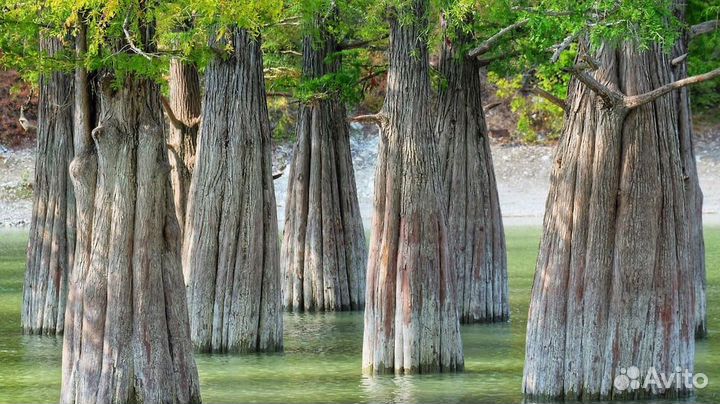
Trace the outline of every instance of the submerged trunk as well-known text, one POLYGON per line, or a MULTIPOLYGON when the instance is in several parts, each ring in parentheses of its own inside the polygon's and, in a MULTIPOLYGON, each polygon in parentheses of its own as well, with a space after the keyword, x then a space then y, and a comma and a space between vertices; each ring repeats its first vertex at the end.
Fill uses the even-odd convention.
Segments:
POLYGON ((61 402, 128 402, 187 403, 200 401, 198 377, 193 357, 179 255, 179 230, 173 205, 159 87, 148 80, 129 76, 120 90, 111 89, 110 78, 96 85, 101 90, 99 123, 88 142, 73 161, 71 170, 78 201, 78 247, 70 285, 63 355, 63 377, 61 402))
POLYGON ((215 57, 205 71, 206 89, 196 169, 190 191, 183 250, 183 262, 190 313, 192 341, 199 350, 227 352, 274 351, 282 350, 282 316, 278 236, 275 198, 271 169, 270 132, 264 84, 260 39, 243 30, 230 32, 232 52, 226 59, 215 57))
POLYGON ((402 12, 409 14, 410 23, 400 23, 402 16, 391 19, 388 84, 385 102, 382 113, 385 117, 381 130, 382 141, 379 152, 375 183, 375 205, 368 268, 362 367, 366 372, 381 373, 393 370, 397 373, 447 371, 460 370, 464 365, 455 292, 455 274, 449 263, 445 216, 441 200, 442 191, 437 154, 433 137, 428 55, 424 37, 427 27, 425 12, 427 0, 413 0, 402 12))
POLYGON ((457 290, 458 306, 461 322, 467 323, 504 321, 509 318, 509 308, 507 266, 505 241, 496 183, 485 119, 482 107, 479 67, 475 58, 468 58, 463 55, 464 36, 460 34, 454 45, 443 44, 440 57, 439 70, 447 81, 447 86, 440 91, 438 103, 439 117, 436 128, 444 187, 444 204, 447 210, 449 251, 451 264, 457 277, 457 290))
MULTIPOLYGON (((681 396, 691 393, 684 385, 674 385, 667 389, 650 386, 646 391, 642 386, 646 374, 652 366, 659 374, 672 375, 677 367, 692 372, 694 361, 693 319, 694 301, 693 271, 690 266, 689 232, 675 104, 672 95, 665 95, 648 104, 632 109, 607 103, 579 81, 573 80, 570 87, 568 107, 562 140, 556 153, 529 313, 523 392, 531 398, 601 399, 622 397, 681 396), (623 383, 613 383, 632 366, 639 368, 640 389, 624 389, 623 383)), ((668 57, 658 46, 643 53, 624 43, 617 50, 603 45, 597 55, 601 67, 592 74, 602 83, 627 95, 645 93, 673 80, 668 57)))
MULTIPOLYGON (((74 154, 73 131, 73 76, 67 73, 54 72, 41 76, 34 189, 33 194, 33 210, 27 254, 27 266, 23 291, 22 327, 25 333, 50 334, 60 334, 63 330, 68 279, 73 262, 75 246, 75 206, 73 189, 69 176, 69 166, 74 154)), ((61 39, 41 39, 41 51, 51 57, 62 50, 61 39)))
MULTIPOLYGON (((688 224, 690 233, 689 250, 690 267, 694 271, 695 281, 695 292, 694 325, 696 338, 704 338, 707 334, 706 280, 705 253, 702 219, 703 194, 700 188, 694 149, 694 141, 692 123, 692 113, 690 105, 690 90, 686 87, 674 92, 678 122, 679 144, 683 170, 688 224)), ((673 50, 673 58, 678 57, 688 52, 689 33, 685 33, 680 39, 673 50)), ((686 59, 673 68, 673 80, 679 80, 689 76, 686 59)), ((684 20, 685 5, 678 9, 679 19, 684 20)))
MULTIPOLYGON (((284 303, 287 308, 298 311, 315 311, 354 310, 363 309, 365 298, 365 272, 367 263, 365 237, 360 215, 349 143, 349 134, 344 107, 338 97, 310 102, 300 107, 295 152, 290 168, 282 253, 284 303)), ((339 62, 329 62, 325 59, 337 49, 334 40, 327 38, 320 44, 313 44, 313 37, 306 37, 304 43, 304 76, 310 80, 337 71, 339 62)))
POLYGON ((169 106, 172 113, 169 138, 169 156, 175 208, 180 228, 184 229, 188 193, 195 161, 198 127, 197 119, 201 112, 201 100, 199 76, 196 65, 173 58, 170 62, 170 72, 169 87, 170 91, 169 106))

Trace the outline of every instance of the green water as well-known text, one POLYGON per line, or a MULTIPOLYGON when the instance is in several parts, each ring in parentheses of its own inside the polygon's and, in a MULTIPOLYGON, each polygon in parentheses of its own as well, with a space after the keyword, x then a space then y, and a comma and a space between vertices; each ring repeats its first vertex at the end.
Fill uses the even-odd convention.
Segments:
MULTIPOLYGON (((506 324, 462 326, 466 371, 458 374, 438 375, 363 377, 360 371, 362 336, 362 313, 297 315, 285 314, 285 352, 281 354, 236 356, 226 355, 197 355, 203 400, 208 403, 223 402, 383 402, 487 402, 508 403, 521 401, 520 386, 522 377, 524 340, 530 289, 540 233, 539 229, 511 228, 507 230, 508 254, 512 312, 512 321, 506 324)), ((22 336, 19 323, 26 236, 24 232, 0 230, 0 403, 37 402, 58 402, 60 384, 61 340, 53 337, 22 336)), ((710 381, 708 387, 698 392, 694 402, 720 402, 720 261, 720 227, 706 231, 710 336, 696 346, 696 371, 707 373, 710 381)))

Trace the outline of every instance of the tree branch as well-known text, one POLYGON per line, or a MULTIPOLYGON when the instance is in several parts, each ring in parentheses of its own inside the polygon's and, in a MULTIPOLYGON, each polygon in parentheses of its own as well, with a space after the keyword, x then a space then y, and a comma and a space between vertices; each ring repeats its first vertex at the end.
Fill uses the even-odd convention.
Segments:
POLYGON ((578 13, 569 11, 567 12, 562 12, 546 10, 541 10, 536 8, 528 7, 514 6, 516 7, 512 7, 512 10, 517 11, 522 11, 530 13, 553 17, 559 17, 572 16, 578 13))
POLYGON ((564 110, 566 110, 567 106, 566 102, 562 99, 547 91, 537 86, 533 86, 532 88, 528 89, 528 92, 532 94, 540 97, 545 99, 550 102, 564 110))
POLYGON ((293 96, 291 93, 285 92, 267 92, 266 95, 268 97, 278 97, 293 98, 293 96))
POLYGON ((192 119, 187 122, 184 122, 178 118, 174 113, 171 107, 167 98, 161 95, 161 102, 164 110, 171 124, 176 128, 180 130, 186 130, 194 127, 199 124, 201 119, 200 116, 196 117, 192 119))
POLYGON ((677 57, 672 60, 671 63, 674 66, 676 66, 680 64, 686 60, 688 56, 688 53, 684 53, 684 54, 677 57))
POLYGON ((553 64, 556 63, 559 59, 562 53, 574 43, 578 39, 579 32, 574 33, 568 36, 559 44, 553 46, 554 52, 549 61, 553 64))
POLYGON ((478 67, 485 67, 498 60, 514 57, 519 55, 519 51, 514 51, 509 53, 500 54, 488 57, 480 58, 477 59, 478 67))
POLYGON ((157 57, 157 55, 144 52, 144 51, 136 46, 133 41, 130 33, 127 27, 128 21, 128 17, 126 16, 123 23, 122 28, 129 47, 135 53, 144 57, 149 60, 152 60, 153 57, 157 57))
POLYGON ((596 78, 587 73, 586 69, 577 66, 569 71, 570 73, 582 83, 584 84, 593 91, 609 105, 622 105, 624 102, 625 96, 618 91, 614 90, 598 81, 596 78))
POLYGON ((483 107, 484 112, 486 113, 498 107, 504 103, 501 102, 493 102, 483 107))
POLYGON ((291 25, 300 25, 299 19, 300 21, 301 16, 291 16, 275 22, 272 22, 264 25, 263 27, 266 28, 274 26, 291 25))
POLYGON ((348 117, 348 122, 368 123, 372 123, 379 126, 383 126, 386 120, 385 116, 380 112, 379 113, 373 114, 364 115, 360 115, 353 117, 348 117))
POLYGON ((387 33, 377 38, 367 40, 348 42, 343 43, 338 46, 338 50, 348 50, 360 48, 364 47, 374 42, 380 41, 388 38, 387 33))
POLYGON ((698 36, 706 34, 711 33, 719 29, 720 29, 720 20, 716 19, 707 21, 691 26, 690 31, 690 39, 693 39, 698 36))
POLYGON ((31 121, 27 119, 24 113, 24 106, 21 106, 20 111, 20 113, 19 122, 24 131, 27 131, 31 129, 37 130, 37 123, 31 121))
POLYGON ((639 107, 653 101, 662 96, 674 90, 720 77, 720 68, 716 69, 706 73, 685 78, 662 86, 654 90, 638 95, 625 97, 624 103, 626 107, 630 109, 639 107))
POLYGON ((503 37, 509 33, 514 31, 526 25, 529 21, 528 19, 524 19, 517 22, 502 29, 475 48, 468 53, 468 57, 473 58, 480 56, 490 51, 503 37))

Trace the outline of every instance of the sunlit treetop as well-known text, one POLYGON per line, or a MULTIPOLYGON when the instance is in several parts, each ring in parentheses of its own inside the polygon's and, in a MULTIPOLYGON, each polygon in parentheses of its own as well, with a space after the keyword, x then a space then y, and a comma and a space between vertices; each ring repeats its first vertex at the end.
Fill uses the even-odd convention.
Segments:
POLYGON ((43 2, 18 2, 14 0, 0 0, 0 8, 4 16, 0 21, 0 48, 3 52, 0 62, 4 66, 17 69, 28 77, 44 70, 70 69, 76 65, 84 65, 88 70, 111 69, 120 77, 130 73, 157 78, 166 70, 169 57, 184 57, 195 61, 201 65, 206 61, 210 52, 209 39, 219 39, 230 33, 232 29, 244 29, 259 35, 263 28, 273 24, 284 13, 285 3, 281 0, 177 0, 166 1, 118 0, 54 0, 43 2), (38 38, 42 36, 64 39, 68 52, 51 58, 40 53, 38 38), (88 51, 78 60, 73 53, 73 39, 81 26, 85 27, 88 51))

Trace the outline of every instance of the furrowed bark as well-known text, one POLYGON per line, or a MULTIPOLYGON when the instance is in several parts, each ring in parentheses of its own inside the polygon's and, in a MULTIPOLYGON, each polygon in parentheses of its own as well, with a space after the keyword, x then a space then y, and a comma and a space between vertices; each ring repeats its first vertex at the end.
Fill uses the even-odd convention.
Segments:
MULTIPOLYGON (((159 86, 147 79, 129 75, 119 90, 110 84, 115 80, 108 71, 90 75, 81 67, 76 69, 75 110, 76 155, 70 167, 77 200, 77 248, 69 286, 63 345, 61 403, 107 403, 111 402, 140 403, 200 403, 198 375, 193 357, 180 261, 180 231, 175 214, 170 184, 165 131, 159 86)), ((85 27, 80 25, 76 39, 76 52, 80 58, 87 48, 85 27)), ((143 33, 152 32, 152 23, 141 27, 143 33)))
POLYGON ((176 213, 181 230, 184 228, 187 200, 195 159, 198 128, 199 126, 197 120, 201 112, 201 97, 199 77, 196 65, 173 58, 170 62, 170 73, 169 86, 170 92, 169 107, 176 120, 171 120, 169 139, 169 159, 171 166, 171 175, 176 213))
POLYGON ((159 87, 148 80, 129 76, 122 89, 112 90, 107 77, 96 85, 101 88, 99 124, 93 131, 92 145, 80 153, 72 164, 72 174, 78 197, 78 252, 72 278, 64 341, 62 402, 126 402, 191 403, 200 401, 198 378, 192 353, 179 255, 179 230, 173 205, 159 87))
POLYGON ((375 206, 368 269, 362 368, 369 373, 422 373, 460 370, 464 366, 455 292, 455 274, 449 260, 445 212, 441 202, 442 188, 439 163, 433 134, 428 55, 424 36, 427 26, 425 11, 427 0, 414 0, 400 13, 409 13, 410 22, 400 23, 398 15, 391 18, 388 84, 383 114, 388 118, 381 131, 382 139, 378 157, 375 182, 375 206))
MULTIPOLYGON (((327 99, 316 100, 300 106, 295 153, 290 168, 281 263, 283 271, 283 295, 285 307, 295 311, 334 311, 363 309, 365 302, 365 273, 367 262, 365 238, 358 202, 349 143, 349 131, 345 118, 347 112, 337 96, 327 99)), ((318 78, 338 70, 340 61, 329 62, 325 59, 337 50, 337 44, 327 33, 321 44, 314 43, 312 36, 304 39, 304 76, 308 79, 318 78)))
MULTIPOLYGON (((682 161, 682 165, 688 224, 690 234, 689 249, 690 268, 695 272, 695 306, 694 313, 696 338, 703 338, 707 336, 706 277, 704 235, 703 234, 702 215, 703 195, 700 187, 695 155, 691 105, 689 88, 685 87, 672 93, 676 104, 680 153, 682 161)), ((685 32, 673 49, 674 58, 688 54, 688 45, 692 35, 685 32)), ((673 66, 673 80, 679 80, 688 77, 687 63, 683 62, 673 66)), ((685 3, 677 3, 676 12, 680 20, 685 20, 685 3)))
POLYGON ((461 322, 467 323, 505 321, 509 319, 509 302, 506 253, 504 233, 486 124, 482 107, 480 75, 477 60, 458 53, 467 39, 460 33, 452 45, 444 42, 440 53, 439 70, 447 81, 447 86, 441 90, 438 99, 438 117, 436 129, 445 192, 443 204, 447 210, 450 261, 457 276, 457 290, 458 306, 461 322))
MULTIPOLYGON (((594 399, 686 396, 692 392, 683 386, 619 391, 612 383, 623 367, 638 366, 642 379, 653 366, 658 373, 673 374, 676 367, 693 372, 694 357, 693 316, 695 303, 694 272, 690 265, 689 246, 690 240, 675 103, 671 95, 665 95, 648 104, 628 110, 622 102, 613 105, 575 78, 571 83, 562 139, 556 153, 529 313, 523 392, 530 399, 594 399)), ((612 90, 629 96, 645 93, 672 81, 669 56, 657 46, 643 52, 623 43, 617 50, 603 45, 598 51, 599 69, 593 73, 593 79, 612 90)))
MULTIPOLYGON (((228 34, 232 52, 225 58, 215 57, 205 71, 205 96, 196 167, 190 190, 183 249, 183 263, 190 311, 191 333, 194 346, 203 351, 226 352, 276 351, 282 350, 282 311, 276 207, 271 168, 270 131, 266 101, 260 40, 244 30, 234 29, 228 34)), ((226 46, 224 40, 211 44, 221 50, 226 46)))
MULTIPOLYGON (((65 309, 67 295, 68 279, 73 262, 75 246, 75 204, 73 188, 69 176, 69 166, 74 154, 73 127, 73 75, 67 73, 53 72, 42 75, 40 82, 40 94, 37 139, 37 154, 35 166, 35 179, 33 193, 33 210, 27 254, 27 264, 23 292, 22 326, 25 333, 53 335, 63 333, 65 309)), ((61 40, 55 38, 41 38, 41 51, 52 57, 63 50, 61 40)))

